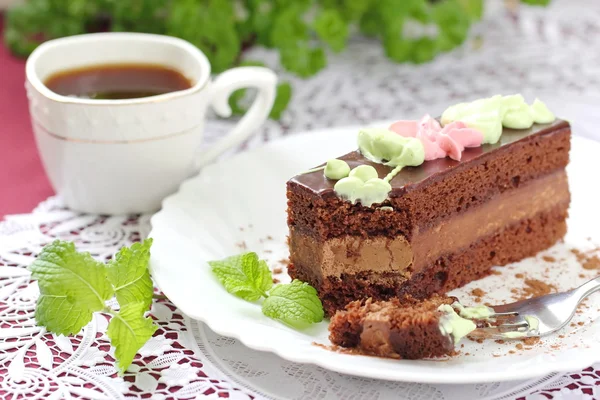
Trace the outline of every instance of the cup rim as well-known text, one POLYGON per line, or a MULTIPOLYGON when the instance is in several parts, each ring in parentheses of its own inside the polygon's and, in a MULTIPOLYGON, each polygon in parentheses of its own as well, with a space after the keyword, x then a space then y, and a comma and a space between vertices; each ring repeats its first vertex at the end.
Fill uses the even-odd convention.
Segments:
POLYGON ((26 60, 26 78, 30 85, 43 96, 56 102, 84 105, 133 105, 153 103, 187 96, 203 89, 208 83, 211 72, 211 65, 204 53, 189 42, 179 38, 164 35, 140 33, 116 32, 106 32, 77 35, 46 41, 36 48, 26 60), (178 47, 194 57, 200 65, 201 75, 192 87, 182 90, 147 97, 128 99, 93 99, 77 98, 61 95, 49 89, 42 81, 38 75, 35 68, 41 56, 48 51, 60 47, 83 42, 91 43, 106 40, 115 41, 131 39, 141 41, 151 41, 178 47))

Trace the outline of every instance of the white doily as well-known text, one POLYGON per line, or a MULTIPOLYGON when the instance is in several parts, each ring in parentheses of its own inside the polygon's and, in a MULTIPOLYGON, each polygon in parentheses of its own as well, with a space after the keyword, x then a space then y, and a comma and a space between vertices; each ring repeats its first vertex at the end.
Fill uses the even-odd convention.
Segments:
POLYGON ((206 398, 261 399, 441 399, 446 400, 478 398, 493 399, 511 399, 524 396, 528 399, 546 399, 538 393, 551 394, 557 399, 599 398, 600 365, 568 376, 553 375, 530 381, 468 385, 430 385, 379 381, 353 377, 327 371, 319 367, 288 362, 272 354, 250 350, 233 339, 218 336, 202 323, 188 320, 167 299, 154 302, 151 314, 160 327, 154 336, 141 350, 133 365, 122 378, 118 376, 114 364, 113 352, 106 337, 107 320, 101 316, 97 317, 77 336, 68 338, 51 334, 36 326, 33 316, 38 284, 30 282, 26 268, 45 244, 57 238, 75 241, 78 248, 103 259, 144 236, 149 232, 149 216, 107 217, 77 214, 66 210, 58 198, 53 197, 40 204, 32 214, 8 216, 0 225, 0 397, 6 399, 48 399, 71 398, 98 399, 175 399, 206 398))
MULTIPOLYGON (((146 236, 149 230, 149 216, 129 217, 105 217, 75 214, 65 209, 57 198, 49 198, 32 213, 7 217, 0 225, 0 398, 176 399, 207 398, 386 399, 459 399, 468 398, 587 399, 600 398, 600 365, 566 376, 551 376, 528 382, 494 383, 475 385, 428 385, 374 381, 332 373, 317 367, 287 362, 274 355, 250 350, 233 340, 216 335, 201 323, 187 320, 167 299, 153 303, 152 314, 161 328, 143 349, 130 370, 121 378, 117 376, 110 347, 105 335, 107 320, 98 317, 75 338, 56 337, 35 326, 33 315, 38 285, 30 283, 26 269, 44 245, 56 238, 75 241, 78 247, 102 259, 114 254, 120 247, 146 236)), ((483 47, 473 50, 476 41, 471 41, 460 50, 440 57, 432 63, 420 66, 400 65, 385 60, 380 44, 365 40, 353 40, 346 52, 329 58, 328 68, 306 82, 282 73, 294 85, 294 98, 280 122, 271 121, 241 148, 251 147, 288 133, 324 127, 366 123, 376 120, 414 117, 434 104, 448 104, 460 100, 510 92, 549 93, 564 100, 562 105, 567 114, 569 105, 588 115, 585 126, 576 126, 578 135, 596 127, 597 104, 578 100, 582 96, 600 96, 600 2, 593 0, 581 1, 555 0, 548 9, 521 8, 517 16, 508 14, 500 7, 489 7, 488 17, 478 28, 483 34, 483 47)), ((213 139, 232 126, 230 121, 212 120, 207 125, 208 137, 213 139)), ((264 59, 276 69, 276 54, 257 48, 246 56, 250 59, 264 59)))

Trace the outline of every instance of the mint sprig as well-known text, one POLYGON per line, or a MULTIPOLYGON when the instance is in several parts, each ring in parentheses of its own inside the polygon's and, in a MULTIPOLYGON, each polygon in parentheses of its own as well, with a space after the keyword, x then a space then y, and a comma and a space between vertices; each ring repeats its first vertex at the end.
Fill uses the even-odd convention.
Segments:
POLYGON ((267 297, 266 293, 273 285, 271 274, 269 269, 265 261, 259 260, 256 253, 248 253, 246 254, 229 257, 223 260, 209 262, 213 272, 229 293, 248 301, 255 301, 263 297, 267 297))
POLYGON ((296 329, 302 329, 313 323, 322 322, 324 315, 322 304, 315 289, 306 283, 296 280, 289 284, 281 284, 273 287, 272 280, 272 275, 265 261, 259 259, 256 253, 251 252, 219 260, 208 262, 214 274, 228 292, 247 301, 254 301, 265 298, 262 304, 262 310, 264 315, 281 322, 296 329))
POLYGON ((263 301, 262 310, 265 315, 271 318, 280 320, 289 325, 298 329, 304 328, 313 323, 317 323, 322 321, 324 316, 323 308, 320 299, 318 298, 316 289, 308 284, 295 279, 289 284, 285 284, 276 286, 270 291, 269 296, 263 301))
POLYGON ((101 312, 112 316, 107 333, 115 350, 119 371, 124 372, 131 364, 136 353, 156 331, 157 327, 150 318, 145 317, 153 298, 153 286, 148 270, 149 254, 152 238, 126 248, 122 248, 108 265, 96 260, 87 252, 78 252, 72 242, 57 240, 43 248, 37 259, 29 266, 33 279, 37 280, 40 292, 35 312, 36 323, 46 328, 49 332, 66 335, 76 334, 90 322, 95 312, 101 312), (107 306, 106 301, 115 296, 121 310, 115 311, 107 306))

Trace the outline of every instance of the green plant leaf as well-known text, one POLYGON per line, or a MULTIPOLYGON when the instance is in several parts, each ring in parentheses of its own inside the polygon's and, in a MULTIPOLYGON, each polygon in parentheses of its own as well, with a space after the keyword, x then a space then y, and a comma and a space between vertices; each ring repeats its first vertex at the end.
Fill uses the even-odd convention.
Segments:
POLYGON ((276 285, 270 292, 269 297, 263 302, 262 309, 263 313, 269 317, 280 321, 296 329, 302 329, 313 323, 317 323, 323 321, 324 313, 321 302, 317 295, 317 291, 311 286, 306 283, 296 280, 289 284, 276 285))
POLYGON ((284 82, 277 85, 276 98, 269 116, 270 119, 278 120, 281 118, 282 114, 287 108, 292 96, 292 88, 289 82, 284 82))
POLYGON ((152 319, 148 317, 144 317, 144 313, 148 307, 142 302, 137 303, 130 303, 122 307, 119 312, 113 314, 106 333, 111 341, 111 345, 115 347, 115 355, 120 373, 123 373, 131 364, 136 354, 139 350, 152 336, 158 327, 153 323, 152 319))
POLYGON ((66 295, 48 295, 42 294, 38 297, 35 313, 35 318, 38 325, 43 326, 49 331, 57 334, 68 335, 76 334, 92 320, 93 314, 90 310, 75 301, 70 301, 66 295))
POLYGON ((32 273, 32 278, 38 281, 40 293, 36 309, 36 320, 41 326, 46 326, 51 330, 62 334, 76 333, 90 320, 93 312, 103 310, 105 306, 105 301, 112 297, 113 290, 106 276, 106 269, 104 264, 93 259, 89 253, 77 252, 73 243, 57 240, 44 248, 29 268, 32 273), (61 313, 57 312, 56 307, 60 308, 61 313))
POLYGON ((153 285, 148 268, 150 253, 150 249, 153 240, 150 238, 142 242, 135 243, 130 247, 124 247, 119 251, 108 265, 107 270, 107 276, 114 289, 117 300, 121 306, 131 303, 140 303, 144 304, 146 311, 152 303, 153 291, 153 285))
POLYGON ((223 285, 228 292, 247 301, 255 301, 266 295, 266 293, 273 285, 271 273, 265 261, 259 260, 257 254, 253 252, 247 253, 226 258, 222 260, 208 262, 217 278, 223 285))
POLYGON ((349 32, 348 25, 338 11, 334 9, 327 9, 321 11, 317 16, 314 22, 314 28, 318 37, 326 43, 333 51, 338 52, 345 48, 349 32))

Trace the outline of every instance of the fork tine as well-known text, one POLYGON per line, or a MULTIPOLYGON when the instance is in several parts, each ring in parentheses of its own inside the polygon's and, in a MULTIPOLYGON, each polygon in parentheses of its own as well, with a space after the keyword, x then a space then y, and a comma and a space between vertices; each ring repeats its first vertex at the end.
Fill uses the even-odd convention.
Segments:
POLYGON ((529 329, 529 325, 530 324, 525 321, 509 324, 501 324, 496 326, 499 330, 504 332, 511 331, 518 331, 527 330, 529 329))
POLYGON ((518 316, 519 314, 518 312, 514 311, 512 312, 496 312, 491 316, 492 318, 499 317, 503 317, 518 316))

